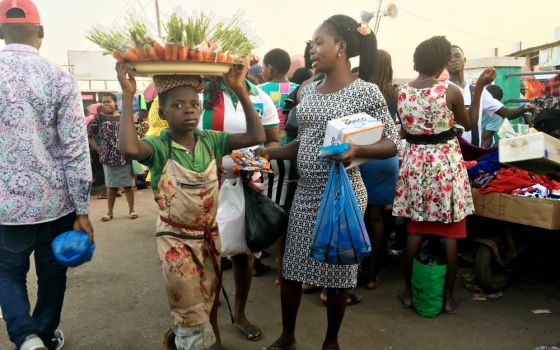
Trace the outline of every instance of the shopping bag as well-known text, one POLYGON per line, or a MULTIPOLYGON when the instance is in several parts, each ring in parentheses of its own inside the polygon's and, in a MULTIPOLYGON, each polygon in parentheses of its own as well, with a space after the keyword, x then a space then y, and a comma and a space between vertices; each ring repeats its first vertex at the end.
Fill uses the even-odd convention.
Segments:
POLYGON ((250 253, 245 240, 245 202, 242 181, 239 177, 232 179, 226 179, 222 185, 219 194, 219 202, 216 220, 218 224, 221 242, 221 251, 222 255, 227 256, 250 253))
POLYGON ((131 163, 133 175, 144 175, 148 170, 149 169, 137 161, 136 160, 132 160, 131 163))
POLYGON ((247 185, 244 185, 245 205, 245 236, 247 245, 252 252, 259 252, 269 247, 286 233, 288 224, 288 215, 282 208, 273 201, 267 197, 261 192, 253 189, 247 185))
POLYGON ((412 288, 412 302, 417 313, 423 317, 432 318, 436 317, 442 310, 443 306, 445 278, 447 265, 441 253, 434 252, 440 243, 439 239, 429 239, 423 241, 413 261, 412 280, 411 278, 412 288))
POLYGON ((343 165, 332 161, 329 175, 318 213, 312 237, 310 257, 321 262, 338 265, 358 264, 371 253, 371 245, 360 208, 356 199, 351 182, 343 165))

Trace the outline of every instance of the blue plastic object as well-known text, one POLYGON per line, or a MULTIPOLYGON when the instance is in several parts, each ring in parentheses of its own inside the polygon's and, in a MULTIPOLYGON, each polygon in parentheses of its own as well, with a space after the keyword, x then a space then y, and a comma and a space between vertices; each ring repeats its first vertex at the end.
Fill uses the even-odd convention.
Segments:
POLYGON ((349 178, 343 165, 332 162, 329 176, 318 214, 312 237, 310 257, 321 262, 337 265, 359 264, 362 260, 370 254, 372 249, 361 211, 356 198, 349 178))
POLYGON ((95 243, 90 244, 89 235, 83 231, 73 231, 68 231, 61 234, 56 237, 51 244, 52 249, 55 257, 60 264, 71 267, 76 267, 82 265, 82 264, 91 260, 95 249, 95 243))
POLYGON ((340 155, 345 153, 348 151, 349 145, 346 143, 342 144, 338 144, 322 147, 320 150, 319 156, 322 157, 326 157, 336 155, 340 155))

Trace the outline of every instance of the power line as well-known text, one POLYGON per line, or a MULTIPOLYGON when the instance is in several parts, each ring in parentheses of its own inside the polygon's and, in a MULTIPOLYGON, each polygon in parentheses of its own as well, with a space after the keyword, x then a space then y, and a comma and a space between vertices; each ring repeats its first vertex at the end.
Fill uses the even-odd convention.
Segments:
POLYGON ((399 6, 399 10, 411 16, 425 21, 435 25, 449 29, 469 35, 496 41, 511 43, 517 40, 510 40, 497 38, 476 33, 467 31, 434 21, 428 18, 418 15, 399 6))

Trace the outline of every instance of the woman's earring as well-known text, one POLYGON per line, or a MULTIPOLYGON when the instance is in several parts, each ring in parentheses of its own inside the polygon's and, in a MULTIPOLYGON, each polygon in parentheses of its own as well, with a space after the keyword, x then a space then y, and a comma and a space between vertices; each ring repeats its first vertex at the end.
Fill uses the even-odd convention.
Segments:
POLYGON ((341 57, 341 53, 339 51, 338 56, 339 57, 341 57))

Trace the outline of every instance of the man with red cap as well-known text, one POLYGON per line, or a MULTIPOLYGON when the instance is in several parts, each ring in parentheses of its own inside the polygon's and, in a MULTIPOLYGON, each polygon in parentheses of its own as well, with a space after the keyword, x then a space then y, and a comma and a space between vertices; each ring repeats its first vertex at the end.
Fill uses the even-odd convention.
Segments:
POLYGON ((89 209, 88 203, 91 178, 88 144, 80 93, 75 78, 54 63, 40 56, 38 52, 43 38, 43 31, 38 10, 32 0, 1 0, 0 5, 0 38, 7 44, 0 52, 0 305, 11 341, 21 350, 45 350, 60 349, 64 343, 64 336, 58 327, 66 286, 66 267, 58 263, 52 252, 51 243, 56 236, 71 229, 86 231, 93 243, 93 231, 88 217, 89 209), (31 316, 26 284, 31 252, 34 256, 38 280, 37 301, 31 316))

